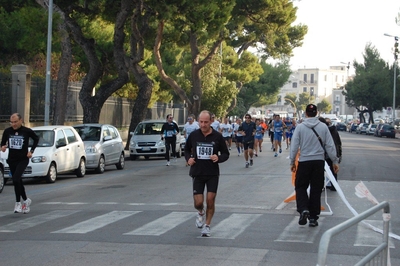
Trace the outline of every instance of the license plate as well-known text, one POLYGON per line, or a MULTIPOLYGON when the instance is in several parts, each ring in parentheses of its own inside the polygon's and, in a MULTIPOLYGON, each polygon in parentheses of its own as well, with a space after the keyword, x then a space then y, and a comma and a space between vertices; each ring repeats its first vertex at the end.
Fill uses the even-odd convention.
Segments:
POLYGON ((141 149, 144 151, 150 151, 152 149, 149 147, 145 147, 141 149))

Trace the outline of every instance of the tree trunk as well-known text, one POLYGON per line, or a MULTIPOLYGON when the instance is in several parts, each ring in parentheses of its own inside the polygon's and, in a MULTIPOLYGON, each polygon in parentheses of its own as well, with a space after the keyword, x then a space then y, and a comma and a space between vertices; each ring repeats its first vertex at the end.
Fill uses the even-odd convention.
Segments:
POLYGON ((58 25, 58 28, 60 33, 61 39, 61 50, 62 50, 59 70, 57 80, 55 98, 53 109, 54 111, 52 125, 63 125, 65 121, 65 111, 67 108, 66 104, 67 102, 67 94, 70 72, 71 67, 72 63, 72 57, 71 44, 69 36, 66 25, 64 19, 64 13, 60 13, 62 20, 58 25))

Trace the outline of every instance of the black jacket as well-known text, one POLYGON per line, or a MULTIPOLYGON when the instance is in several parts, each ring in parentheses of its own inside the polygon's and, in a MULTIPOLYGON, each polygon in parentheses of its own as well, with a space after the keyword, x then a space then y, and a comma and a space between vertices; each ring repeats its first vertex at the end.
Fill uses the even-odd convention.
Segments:
POLYGON ((329 130, 334 141, 337 153, 337 157, 341 157, 342 155, 342 145, 340 137, 338 132, 335 126, 328 126, 329 130))
POLYGON ((15 130, 11 127, 4 130, 1 142, 1 146, 8 145, 9 151, 8 158, 8 162, 18 161, 28 159, 27 155, 28 151, 29 141, 30 137, 33 141, 31 149, 32 153, 37 146, 39 141, 39 138, 32 129, 28 128, 22 125, 19 129, 15 130))
POLYGON ((219 167, 218 163, 224 162, 228 159, 230 154, 225 142, 222 136, 222 134, 213 129, 211 133, 205 137, 200 128, 190 134, 186 142, 185 147, 185 157, 187 162, 191 157, 195 158, 196 163, 190 167, 190 176, 194 177, 198 176, 219 175, 219 167), (211 160, 207 158, 213 154, 217 154, 219 159, 216 164, 211 160))

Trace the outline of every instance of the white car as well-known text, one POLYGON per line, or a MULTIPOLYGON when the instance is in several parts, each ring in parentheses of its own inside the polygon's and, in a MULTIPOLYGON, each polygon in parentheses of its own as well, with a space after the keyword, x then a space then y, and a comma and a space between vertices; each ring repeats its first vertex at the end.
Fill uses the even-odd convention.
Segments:
MULTIPOLYGON (((131 160, 136 160, 138 156, 144 156, 146 160, 151 156, 165 156, 166 149, 165 144, 163 140, 161 140, 161 129, 166 120, 149 120, 147 121, 143 121, 138 124, 134 132, 130 132, 131 136, 129 148, 130 152, 130 156, 131 160)), ((181 139, 181 135, 179 132, 176 137, 176 155, 179 159, 182 155, 182 152, 180 144, 181 139)))
MULTIPOLYGON (((39 142, 29 163, 23 174, 24 178, 44 177, 47 183, 55 183, 58 174, 63 173, 74 172, 77 177, 83 177, 86 172, 86 156, 84 144, 80 136, 72 126, 62 126, 56 125, 54 126, 49 126, 33 127, 32 130, 39 136, 39 142)), ((4 173, 6 177, 9 176, 9 168, 6 163, 4 173)), ((7 151, 2 154, 2 158, 8 158, 8 148, 7 151)), ((29 146, 34 142, 30 139, 29 146)))
POLYGON ((111 125, 90 123, 92 124, 83 124, 75 125, 74 127, 83 140, 85 147, 87 161, 86 162, 86 169, 94 169, 98 173, 104 173, 106 165, 115 165, 118 170, 124 169, 125 163, 125 154, 123 141, 117 129, 111 125))

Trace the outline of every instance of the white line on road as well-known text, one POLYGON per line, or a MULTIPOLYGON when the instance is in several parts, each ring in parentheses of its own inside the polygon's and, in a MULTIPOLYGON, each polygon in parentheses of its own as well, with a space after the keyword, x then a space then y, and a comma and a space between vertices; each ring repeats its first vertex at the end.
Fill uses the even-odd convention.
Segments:
POLYGON ((141 211, 112 211, 112 212, 92 218, 74 225, 57 231, 53 231, 52 233, 67 233, 84 234, 93 231, 120 220, 138 213, 141 211))
MULTIPOLYGON (((294 217, 290 224, 286 226, 286 227, 280 235, 275 241, 282 242, 292 242, 309 243, 313 243, 314 240, 318 233, 320 229, 319 228, 321 227, 309 227, 308 225, 302 226, 301 227, 298 223, 298 217, 294 217)), ((321 218, 317 221, 320 223, 325 219, 321 218)))

